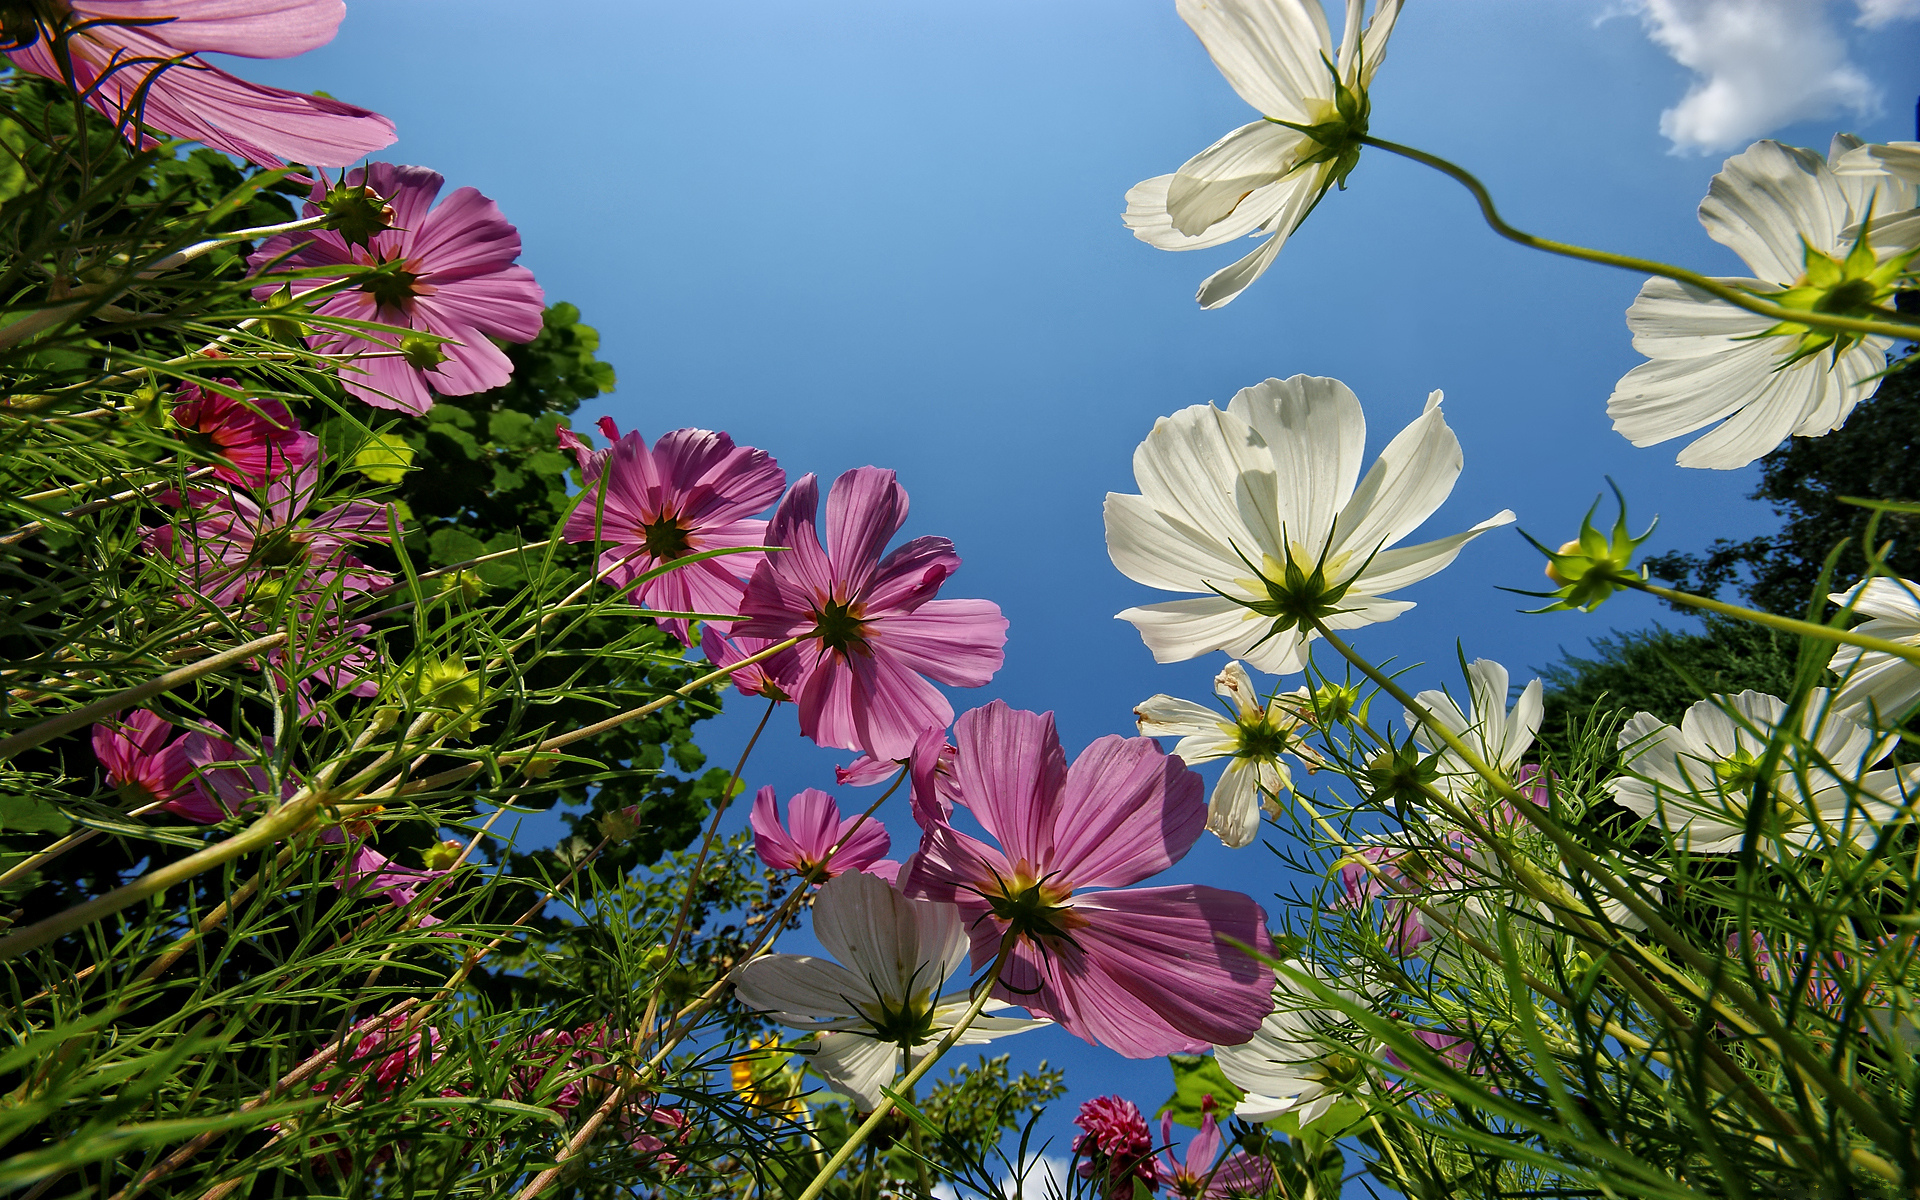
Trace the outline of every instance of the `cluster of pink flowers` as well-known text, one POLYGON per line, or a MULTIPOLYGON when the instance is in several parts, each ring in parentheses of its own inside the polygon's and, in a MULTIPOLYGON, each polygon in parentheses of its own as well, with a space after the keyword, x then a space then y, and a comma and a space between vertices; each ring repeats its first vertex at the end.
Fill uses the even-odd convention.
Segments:
POLYGON ((838 773, 841 783, 863 787, 909 771, 921 845, 906 865, 883 859, 892 839, 876 819, 843 817, 835 799, 813 788, 793 796, 784 821, 773 788, 760 790, 750 818, 761 860, 817 884, 849 870, 878 875, 915 901, 956 906, 970 933, 976 970, 1008 954, 995 997, 1056 1021, 1080 1036, 1137 1058, 1247 1041, 1272 1006, 1270 973, 1254 955, 1267 944, 1264 912, 1246 895, 1198 885, 1133 887, 1182 859, 1206 825, 1200 778, 1149 738, 1104 737, 1068 766, 1049 715, 1015 711, 998 701, 958 717, 937 684, 983 686, 1002 665, 1007 621, 992 602, 939 597, 961 560, 948 539, 924 535, 888 550, 908 517, 908 496, 891 471, 867 466, 843 473, 828 492, 823 520, 817 478, 806 475, 781 494, 786 475, 769 455, 718 432, 681 428, 648 442, 605 421, 606 448, 566 430, 585 486, 563 536, 599 547, 599 576, 659 614, 658 622, 686 646, 698 639, 711 663, 732 668, 740 691, 795 705, 804 737, 861 755, 838 773), (954 824, 962 811, 1001 843, 997 849, 954 824), (779 496, 770 521, 756 516, 779 496))
MULTIPOLYGON (((273 237, 249 258, 255 271, 296 271, 294 279, 263 282, 256 297, 319 295, 315 315, 388 326, 392 331, 334 327, 312 333, 308 345, 338 359, 344 389, 371 405, 423 414, 434 395, 465 395, 503 385, 512 375, 508 358, 490 339, 525 342, 539 335, 544 296, 529 270, 514 263, 522 249, 518 232, 491 201, 470 186, 433 206, 444 179, 427 168, 376 163, 348 170, 337 182, 315 181, 305 217, 337 216, 330 205, 348 198, 357 213, 384 213, 371 231, 363 220, 273 237)), ((331 42, 345 13, 344 0, 56 0, 8 18, 1 48, 15 67, 68 84, 137 146, 155 145, 148 130, 199 143, 268 168, 296 162, 319 168, 346 168, 396 140, 394 125, 381 115, 333 99, 284 91, 241 80, 199 57, 212 52, 259 58, 292 57, 331 42)), ((230 482, 259 483, 259 464, 233 458, 215 436, 215 447, 233 464, 222 472, 230 482)))

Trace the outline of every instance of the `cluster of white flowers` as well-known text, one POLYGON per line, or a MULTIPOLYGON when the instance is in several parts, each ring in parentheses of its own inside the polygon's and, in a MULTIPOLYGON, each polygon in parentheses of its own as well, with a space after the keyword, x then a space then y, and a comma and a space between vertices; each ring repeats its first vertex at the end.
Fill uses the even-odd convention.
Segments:
MULTIPOLYGON (((1560 814, 1562 781, 1536 759, 1544 702, 1539 678, 1517 691, 1505 666, 1483 659, 1467 665, 1468 703, 1436 690, 1413 696, 1404 735, 1366 732, 1418 800, 1399 831, 1358 835, 1340 864, 1350 902, 1386 906, 1396 952, 1440 961, 1439 950, 1526 934, 1536 942, 1568 927, 1633 933, 1670 888, 1668 861, 1754 849, 1770 859, 1872 845, 1912 820, 1920 768, 1893 764, 1891 724, 1920 706, 1920 667, 1894 647, 1920 647, 1920 588, 1904 579, 1874 578, 1830 600, 1867 619, 1830 659, 1835 683, 1789 701, 1752 692, 1703 698, 1674 726, 1641 712, 1619 730, 1617 774, 1588 788, 1582 805, 1610 795, 1669 856, 1607 863, 1560 848, 1541 832, 1560 814), (1501 882, 1517 856, 1540 868, 1531 891, 1501 882)), ((1109 494, 1105 509, 1108 553, 1130 580, 1184 597, 1121 611, 1160 663, 1224 652, 1231 658, 1214 682, 1218 708, 1158 693, 1134 709, 1141 734, 1178 740, 1171 749, 1189 764, 1221 764, 1206 826, 1229 848, 1253 845, 1295 788, 1294 765, 1345 776, 1363 790, 1385 785, 1331 743, 1336 725, 1366 726, 1307 687, 1260 689, 1249 669, 1284 676, 1315 672, 1314 645, 1395 617, 1413 605, 1397 593, 1445 568, 1475 536, 1516 519, 1505 510, 1458 534, 1401 546, 1449 496, 1464 459, 1437 392, 1362 476, 1366 423, 1357 397, 1337 379, 1297 376, 1248 386, 1224 405, 1195 405, 1160 419, 1133 455, 1137 494, 1109 494)), ((1840 134, 1825 154, 1763 140, 1725 162, 1698 211, 1708 235, 1747 262, 1745 278, 1651 277, 1626 315, 1635 348, 1649 360, 1620 378, 1607 406, 1616 430, 1640 447, 1701 432, 1677 457, 1683 467, 1744 468, 1791 436, 1816 437, 1839 428, 1885 375, 1893 337, 1782 318, 1783 311, 1884 323, 1920 252, 1920 142, 1873 146, 1840 134)), ((1252 236, 1259 246, 1203 282, 1197 299, 1207 309, 1229 303, 1272 265, 1287 239, 1368 147, 1404 150, 1369 138, 1370 88, 1401 6, 1394 0, 1349 0, 1337 40, 1317 0, 1178 0, 1178 9, 1232 87, 1262 117, 1127 193, 1126 226, 1155 248, 1193 251, 1252 236)), ((1274 1010, 1252 1042, 1215 1049, 1221 1070, 1246 1093, 1237 1115, 1259 1122, 1289 1113, 1305 1124, 1374 1087, 1372 1072, 1391 1057, 1340 1012, 1368 1002, 1352 981, 1294 961, 1278 970, 1274 1010)), ((1637 539, 1616 547, 1566 546, 1553 563, 1619 558, 1577 599, 1588 608, 1619 586, 1637 539)), ((1466 1039, 1426 1031, 1427 1045, 1461 1065, 1466 1039)))

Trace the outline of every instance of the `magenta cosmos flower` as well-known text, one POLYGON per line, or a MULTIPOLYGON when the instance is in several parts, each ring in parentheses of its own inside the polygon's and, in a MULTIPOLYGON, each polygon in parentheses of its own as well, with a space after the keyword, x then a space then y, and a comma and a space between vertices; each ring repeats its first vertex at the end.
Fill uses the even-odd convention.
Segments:
POLYGON ((22 7, 34 15, 24 21, 6 20, 7 57, 20 69, 72 84, 90 106, 117 123, 130 142, 152 144, 138 129, 142 125, 274 168, 292 161, 320 167, 344 167, 395 141, 394 124, 378 114, 335 100, 266 87, 237 78, 196 57, 205 51, 257 58, 289 58, 331 41, 345 12, 344 0, 54 0, 22 7), (55 47, 63 36, 72 76, 62 69, 55 47))
POLYGON ((1114 1200, 1131 1200, 1136 1180, 1150 1192, 1158 1189, 1160 1181, 1149 1128, 1138 1106, 1117 1095, 1095 1097, 1083 1103, 1072 1123, 1084 1131, 1075 1138, 1072 1146, 1076 1159, 1075 1174, 1097 1183, 1103 1195, 1114 1200))
MULTIPOLYGON (((890 837, 881 822, 869 817, 855 829, 856 818, 842 819, 835 798, 815 789, 805 789, 790 799, 787 822, 782 821, 774 788, 768 785, 758 791, 748 820, 755 836, 756 853, 769 867, 801 873, 809 882, 820 883, 846 872, 865 872, 879 863, 890 846, 890 837), (844 837, 846 844, 833 852, 844 837)), ((893 872, 883 872, 889 879, 898 871, 895 863, 893 872)))
POLYGON ((1009 932, 1016 944, 994 994, 1132 1058, 1246 1043, 1272 1008, 1272 972, 1231 942, 1261 950, 1268 946, 1264 911, 1244 894, 1191 884, 1130 888, 1183 858, 1204 828, 1207 816, 1201 778, 1150 738, 1110 735, 1095 741, 1068 767, 1051 716, 1016 710, 997 700, 961 716, 955 727, 958 800, 1001 845, 997 849, 942 822, 931 823, 906 874, 907 895, 958 904, 970 931, 975 969, 991 963, 1009 932))
POLYGON ((1213 1096, 1204 1097, 1201 1127, 1188 1144, 1184 1159, 1176 1159, 1172 1152, 1172 1116, 1170 1112, 1161 1114, 1160 1129, 1163 1150, 1160 1175, 1169 1192, 1186 1200, 1225 1200, 1230 1197, 1257 1197, 1267 1193, 1272 1171, 1264 1160, 1239 1149, 1232 1150, 1222 1161, 1220 1155, 1225 1142, 1218 1128, 1213 1096))
POLYGON ((265 789, 265 772, 231 765, 241 757, 233 743, 197 730, 169 740, 176 727, 148 710, 136 710, 125 718, 94 725, 91 745, 110 785, 131 789, 135 794, 160 803, 166 811, 198 824, 218 824, 265 789))
POLYGON ((242 399, 233 394, 240 387, 231 377, 211 380, 222 391, 185 381, 178 387, 171 417, 185 441, 195 448, 222 460, 214 472, 216 478, 242 486, 259 486, 313 459, 315 440, 302 436, 299 424, 282 401, 266 398, 242 399))
MULTIPOLYGON (((638 432, 621 433, 609 417, 599 423, 613 444, 605 451, 593 451, 571 430, 562 443, 576 449, 586 487, 563 530, 566 541, 604 544, 599 560, 600 572, 618 587, 628 587, 638 576, 691 554, 712 550, 763 545, 768 523, 751 515, 769 507, 787 484, 785 473, 765 451, 735 444, 726 433, 688 428, 665 433, 650 450, 638 432)), ((633 587, 634 602, 656 610, 730 617, 738 613, 745 582, 764 555, 748 552, 690 562, 633 587)), ((661 618, 660 623, 685 645, 693 644, 687 618, 661 618)))
POLYGON ((802 646, 798 711, 803 734, 821 745, 864 751, 880 759, 907 760, 925 729, 946 727, 954 717, 951 705, 926 677, 955 686, 984 686, 1002 665, 1007 622, 997 605, 983 600, 940 600, 933 598, 961 561, 947 538, 917 537, 882 557, 886 544, 905 523, 908 496, 889 470, 863 466, 836 479, 828 496, 824 547, 817 524, 818 481, 811 473, 795 484, 776 510, 767 533, 768 544, 788 548, 765 557, 749 580, 740 610, 747 618, 733 633, 776 640, 794 636, 815 638, 802 646))
POLYGON ((348 501, 311 516, 307 513, 320 493, 319 458, 310 434, 301 434, 306 441, 298 468, 271 481, 258 499, 227 488, 196 488, 160 496, 160 502, 179 504, 185 510, 174 524, 150 530, 144 541, 149 550, 180 563, 184 583, 211 602, 228 607, 252 595, 292 591, 331 603, 340 596, 370 591, 391 581, 388 575, 371 569, 347 551, 356 544, 391 540, 387 510, 371 503, 348 501))
MULTIPOLYGON (((308 345, 324 353, 356 357, 341 367, 340 378, 347 392, 372 405, 423 415, 432 406, 432 393, 466 395, 498 387, 511 379, 511 361, 489 338, 525 343, 541 331, 544 294, 529 270, 514 263, 521 250, 520 235, 493 202, 471 187, 460 188, 432 207, 445 179, 427 168, 377 163, 347 173, 345 185, 370 189, 391 207, 393 228, 372 235, 364 245, 350 243, 339 233, 325 229, 269 238, 249 259, 250 268, 309 272, 289 285, 296 296, 343 279, 353 265, 383 267, 317 303, 316 314, 377 323, 454 339, 437 347, 399 335, 324 330, 308 338, 308 345)), ((328 188, 317 183, 303 214, 317 217, 328 188)), ((256 288, 255 299, 270 300, 279 283, 256 288)))

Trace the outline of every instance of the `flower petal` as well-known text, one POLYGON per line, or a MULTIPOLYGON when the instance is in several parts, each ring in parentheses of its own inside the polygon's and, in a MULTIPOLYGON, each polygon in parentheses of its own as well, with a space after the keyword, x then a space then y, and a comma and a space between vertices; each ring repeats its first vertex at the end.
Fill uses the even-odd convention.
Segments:
POLYGON ((1186 856, 1208 821, 1201 778, 1175 757, 1167 756, 1151 738, 1108 735, 1093 742, 1077 757, 1069 769, 1053 813, 1052 854, 1045 864, 1074 887, 1123 887, 1160 872, 1186 856))

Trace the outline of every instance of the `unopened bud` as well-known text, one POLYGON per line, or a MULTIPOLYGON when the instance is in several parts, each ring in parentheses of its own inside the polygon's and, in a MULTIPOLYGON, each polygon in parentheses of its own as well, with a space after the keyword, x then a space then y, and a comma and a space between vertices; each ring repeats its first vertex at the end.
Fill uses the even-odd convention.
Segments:
POLYGON ((432 370, 449 359, 440 341, 411 334, 401 339, 398 350, 408 364, 419 370, 432 370))
POLYGON ((626 842, 637 836, 641 828, 638 805, 608 811, 600 816, 598 826, 602 836, 614 843, 626 842))
POLYGON ((460 858, 465 849, 463 842, 449 839, 430 847, 421 852, 425 869, 432 871, 443 871, 451 868, 460 858))
POLYGON ((1625 502, 1616 485, 1613 490, 1619 503, 1619 514, 1610 533, 1603 533, 1593 526, 1591 518, 1600 501, 1596 500, 1583 519, 1578 537, 1551 551, 1536 541, 1534 545, 1547 555, 1546 576, 1559 587, 1551 593, 1525 593, 1554 598, 1555 602, 1535 613, 1579 608, 1590 612, 1616 592, 1644 580, 1644 575, 1631 564, 1640 546, 1651 536, 1658 518, 1639 536, 1632 535, 1627 527, 1625 502))

